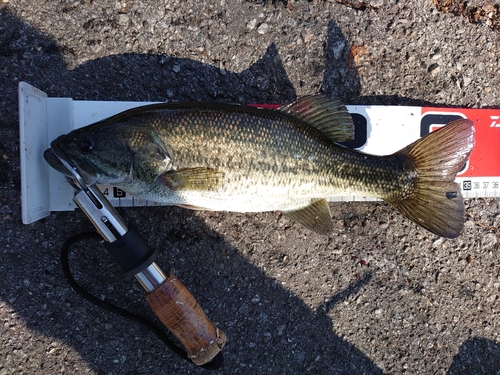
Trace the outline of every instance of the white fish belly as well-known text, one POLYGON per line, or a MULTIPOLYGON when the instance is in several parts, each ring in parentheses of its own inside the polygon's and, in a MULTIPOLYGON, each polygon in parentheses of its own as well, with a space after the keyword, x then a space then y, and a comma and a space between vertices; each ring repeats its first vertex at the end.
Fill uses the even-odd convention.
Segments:
POLYGON ((176 205, 186 205, 208 210, 219 211, 246 212, 283 211, 292 210, 304 207, 319 199, 329 196, 326 192, 320 192, 309 189, 305 186, 299 191, 290 187, 278 186, 274 187, 270 186, 263 187, 251 186, 246 189, 240 189, 237 191, 233 191, 226 189, 219 191, 168 191, 161 195, 149 193, 140 194, 141 198, 167 204, 176 205))

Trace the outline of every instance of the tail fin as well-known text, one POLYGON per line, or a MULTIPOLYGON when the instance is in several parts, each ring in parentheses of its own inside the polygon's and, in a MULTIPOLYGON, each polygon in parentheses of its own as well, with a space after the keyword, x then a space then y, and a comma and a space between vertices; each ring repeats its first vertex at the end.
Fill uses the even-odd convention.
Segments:
POLYGON ((417 176, 415 182, 414 189, 409 198, 398 201, 389 202, 410 219, 433 233, 443 237, 452 238, 458 237, 463 228, 464 220, 464 205, 460 187, 454 180, 456 175, 465 164, 474 146, 474 125, 472 121, 465 119, 460 119, 452 122, 440 129, 425 136, 401 150, 396 154, 408 156, 412 160, 417 176))

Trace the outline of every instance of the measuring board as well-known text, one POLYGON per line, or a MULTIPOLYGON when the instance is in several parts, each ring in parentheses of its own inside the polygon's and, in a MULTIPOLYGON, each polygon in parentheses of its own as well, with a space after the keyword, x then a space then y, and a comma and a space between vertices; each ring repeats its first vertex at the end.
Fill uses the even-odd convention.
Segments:
MULTIPOLYGON (((406 106, 348 106, 347 107, 353 118, 355 125, 355 139, 344 144, 359 151, 376 155, 392 154, 417 139, 455 119, 464 118, 471 119, 475 124, 476 143, 469 160, 457 176, 456 182, 460 185, 465 198, 500 196, 500 109, 445 108, 406 106)), ((58 136, 108 117, 125 110, 142 105, 153 104, 149 102, 87 101, 77 101, 70 98, 50 98, 42 91, 22 81, 19 85, 19 110, 20 132, 22 217, 25 224, 29 224, 49 215, 51 211, 66 211, 75 209, 77 205, 73 202, 74 190, 63 175, 48 166, 43 157, 43 152, 50 147, 50 142, 58 136)), ((115 187, 109 186, 98 186, 114 207, 160 206, 161 204, 138 199, 115 187)), ((371 197, 353 196, 338 196, 329 198, 329 201, 358 201, 377 200, 371 197)))

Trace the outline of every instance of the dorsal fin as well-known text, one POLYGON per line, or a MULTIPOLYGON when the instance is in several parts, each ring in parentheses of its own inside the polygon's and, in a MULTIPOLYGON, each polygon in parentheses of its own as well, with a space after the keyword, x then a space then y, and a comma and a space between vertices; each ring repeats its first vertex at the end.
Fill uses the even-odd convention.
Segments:
POLYGON ((322 94, 315 94, 302 97, 291 103, 282 106, 278 108, 279 110, 293 115, 307 122, 312 126, 320 131, 329 138, 332 142, 342 142, 354 139, 354 126, 352 118, 344 105, 339 100, 333 100, 322 94))

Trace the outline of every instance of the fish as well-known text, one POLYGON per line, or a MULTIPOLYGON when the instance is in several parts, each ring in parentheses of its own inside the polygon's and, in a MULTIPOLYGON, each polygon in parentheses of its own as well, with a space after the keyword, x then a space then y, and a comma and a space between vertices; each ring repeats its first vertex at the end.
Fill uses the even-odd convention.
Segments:
POLYGON ((352 118, 343 104, 322 94, 306 95, 276 109, 263 109, 250 106, 214 102, 166 103, 147 105, 128 110, 56 138, 43 155, 51 167, 65 173, 59 157, 75 166, 86 184, 112 185, 142 199, 198 210, 245 212, 280 211, 318 233, 329 235, 335 231, 327 198, 340 195, 359 195, 379 198, 389 203, 409 219, 438 236, 452 238, 459 236, 463 228, 465 217, 463 199, 459 185, 454 182, 456 175, 465 164, 474 146, 474 123, 467 119, 456 120, 390 155, 377 156, 350 149, 340 144, 355 137, 352 118))

